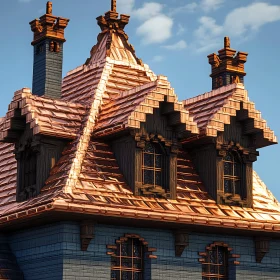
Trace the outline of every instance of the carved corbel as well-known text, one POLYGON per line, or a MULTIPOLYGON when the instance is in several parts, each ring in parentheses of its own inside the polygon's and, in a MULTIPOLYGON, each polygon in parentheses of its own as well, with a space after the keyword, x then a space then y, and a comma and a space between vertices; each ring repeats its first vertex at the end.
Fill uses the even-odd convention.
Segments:
POLYGON ((94 222, 92 221, 82 221, 80 225, 80 231, 81 249, 83 251, 87 251, 89 245, 91 241, 94 237, 94 222))
POLYGON ((172 233, 174 234, 175 248, 175 256, 177 257, 181 257, 182 254, 185 249, 185 248, 189 246, 189 235, 187 231, 185 230, 176 230, 172 233))
POLYGON ((269 251, 270 242, 270 238, 264 237, 256 237, 255 240, 255 249, 256 261, 257 263, 261 263, 264 257, 269 251))

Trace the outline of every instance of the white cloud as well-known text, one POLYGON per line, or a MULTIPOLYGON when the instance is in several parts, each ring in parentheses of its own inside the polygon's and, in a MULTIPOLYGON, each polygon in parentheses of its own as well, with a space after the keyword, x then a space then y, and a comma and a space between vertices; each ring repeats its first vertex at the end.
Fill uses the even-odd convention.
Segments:
POLYGON ((225 0, 200 0, 202 1, 198 4, 195 2, 189 3, 183 6, 172 8, 170 12, 170 15, 174 15, 180 13, 192 13, 201 9, 205 12, 208 12, 219 9, 221 7, 225 0))
POLYGON ((164 60, 164 57, 159 55, 157 55, 153 57, 152 61, 155 62, 160 62, 164 60))
POLYGON ((199 28, 195 30, 194 34, 196 38, 196 49, 198 52, 207 51, 214 48, 215 46, 219 44, 220 37, 224 30, 223 26, 221 26, 217 25, 215 19, 208 17, 204 16, 199 19, 200 24, 199 28))
POLYGON ((184 40, 180 40, 180 41, 172 45, 168 45, 162 47, 169 50, 182 50, 187 48, 187 44, 184 40))
POLYGON ((261 2, 257 2, 245 7, 238 8, 234 10, 228 14, 225 20, 224 27, 227 32, 232 36, 240 36, 244 34, 248 31, 256 31, 265 24, 276 21, 280 20, 280 6, 270 5, 266 3, 261 2))
POLYGON ((197 3, 193 2, 191 3, 190 3, 180 7, 178 7, 171 9, 170 14, 170 15, 174 15, 180 13, 191 13, 195 11, 198 7, 199 5, 197 3))
POLYGON ((140 36, 142 36, 142 43, 146 44, 161 43, 165 41, 171 37, 172 36, 172 32, 173 20, 169 17, 163 14, 160 14, 147 20, 141 25, 138 27, 136 33, 140 36))
POLYGON ((259 28, 268 23, 273 22, 280 20, 280 6, 272 5, 262 2, 256 2, 244 7, 237 8, 232 11, 227 15, 223 24, 219 26, 216 22, 214 18, 204 16, 199 19, 199 26, 194 32, 196 39, 194 46, 196 51, 200 52, 212 50, 218 46, 221 46, 221 39, 222 35, 226 35, 232 37, 244 39, 253 32, 257 32, 259 28))
POLYGON ((202 0, 200 6, 201 4, 201 8, 206 12, 208 12, 219 9, 222 5, 224 2, 224 0, 202 0))
POLYGON ((118 13, 123 14, 131 14, 135 3, 135 0, 118 0, 117 3, 117 9, 118 13))
POLYGON ((132 14, 140 20, 146 20, 150 19, 150 18, 161 14, 163 7, 163 5, 158 3, 152 2, 148 3, 144 3, 143 7, 133 11, 132 14))

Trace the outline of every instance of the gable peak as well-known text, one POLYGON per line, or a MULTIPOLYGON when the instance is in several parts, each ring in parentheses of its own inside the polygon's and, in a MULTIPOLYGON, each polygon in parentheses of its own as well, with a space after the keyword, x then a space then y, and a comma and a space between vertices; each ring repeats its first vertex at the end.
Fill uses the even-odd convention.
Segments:
POLYGON ((130 15, 120 14, 117 11, 117 0, 111 0, 111 9, 102 16, 97 17, 97 24, 100 26, 101 30, 97 38, 97 43, 92 49, 90 53, 90 58, 86 60, 86 65, 95 63, 108 57, 112 58, 113 60, 117 60, 131 64, 137 64, 143 66, 142 60, 136 56, 134 47, 128 42, 128 35, 124 32, 125 26, 129 23, 130 15))

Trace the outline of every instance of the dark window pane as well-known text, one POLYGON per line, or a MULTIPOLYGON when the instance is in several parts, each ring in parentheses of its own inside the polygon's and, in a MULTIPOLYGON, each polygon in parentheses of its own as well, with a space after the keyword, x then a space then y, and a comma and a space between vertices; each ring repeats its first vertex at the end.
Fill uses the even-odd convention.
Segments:
POLYGON ((155 155, 155 167, 157 168, 161 168, 162 166, 162 156, 160 155, 155 155))
POLYGON ((162 186, 162 175, 161 171, 157 171, 156 174, 156 185, 161 186, 162 186))
POLYGON ((144 156, 144 166, 149 167, 153 167, 154 165, 154 156, 153 154, 149 154, 145 153, 144 156))
POLYGON ((237 194, 241 195, 240 180, 238 180, 234 182, 235 194, 237 194))
POLYGON ((232 164, 229 162, 225 162, 224 165, 224 175, 232 175, 232 164))
POLYGON ((231 182, 231 180, 225 179, 224 182, 224 192, 227 193, 232 193, 231 182))
POLYGON ((137 239, 129 238, 127 240, 118 244, 116 249, 115 254, 119 254, 119 255, 111 257, 111 280, 142 280, 143 270, 143 246, 141 242, 137 239))
POLYGON ((155 152, 154 145, 153 147, 152 143, 148 142, 145 147, 145 152, 154 153, 155 152))
POLYGON ((227 249, 221 246, 215 246, 212 250, 208 250, 207 252, 206 259, 205 257, 206 262, 202 264, 202 279, 208 280, 213 279, 228 279, 228 272, 227 253, 227 249))
POLYGON ((132 273, 127 271, 123 271, 122 273, 122 277, 121 280, 131 280, 132 278, 132 273))
POLYGON ((154 171, 152 170, 144 170, 144 184, 147 184, 154 185, 154 171))
POLYGON ((134 278, 132 279, 137 280, 141 280, 142 278, 142 274, 137 272, 136 272, 133 274, 134 278))

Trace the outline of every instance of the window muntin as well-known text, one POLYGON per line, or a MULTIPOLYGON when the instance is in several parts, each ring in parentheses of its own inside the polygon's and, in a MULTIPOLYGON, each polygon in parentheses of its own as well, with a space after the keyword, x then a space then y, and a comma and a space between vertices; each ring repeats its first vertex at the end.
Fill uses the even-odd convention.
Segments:
POLYGON ((202 280, 211 280, 228 279, 228 249, 222 246, 215 246, 208 250, 205 258, 205 262, 202 263, 202 280))
POLYGON ((129 238, 125 241, 117 243, 117 248, 114 255, 112 256, 111 271, 111 280, 143 280, 144 255, 144 247, 142 243, 139 239, 129 238))
POLYGON ((147 142, 143 151, 142 168, 142 177, 143 185, 148 185, 154 187, 158 186, 162 187, 163 185, 163 180, 162 176, 163 168, 163 152, 161 147, 160 144, 156 143, 147 142))
POLYGON ((238 157, 237 152, 227 152, 227 153, 223 160, 224 164, 224 193, 229 193, 235 195, 241 195, 241 187, 240 189, 241 181, 240 175, 241 171, 241 163, 239 158, 238 157))

